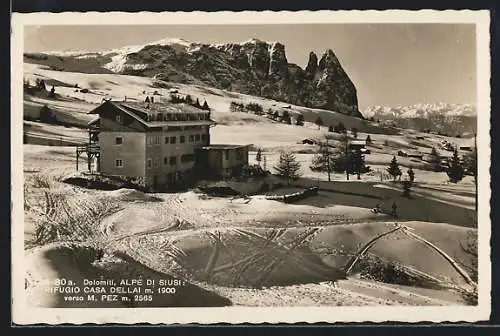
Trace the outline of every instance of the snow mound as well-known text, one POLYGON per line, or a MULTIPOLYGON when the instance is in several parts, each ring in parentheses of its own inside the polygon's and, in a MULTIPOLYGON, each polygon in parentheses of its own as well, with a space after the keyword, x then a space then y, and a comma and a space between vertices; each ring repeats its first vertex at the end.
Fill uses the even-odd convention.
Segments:
POLYGON ((128 202, 155 202, 162 201, 162 199, 154 196, 148 195, 143 192, 133 189, 122 188, 122 189, 115 190, 107 192, 107 196, 111 197, 117 200, 128 202))

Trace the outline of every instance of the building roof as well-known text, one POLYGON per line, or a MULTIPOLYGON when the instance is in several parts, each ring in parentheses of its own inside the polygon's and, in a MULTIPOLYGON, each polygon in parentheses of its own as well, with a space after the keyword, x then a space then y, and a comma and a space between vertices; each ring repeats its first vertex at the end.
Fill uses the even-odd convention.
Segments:
MULTIPOLYGON (((88 114, 98 114, 100 113, 99 109, 103 106, 110 105, 135 119, 147 127, 150 128, 166 126, 185 126, 212 125, 216 122, 212 120, 197 120, 175 121, 146 121, 148 115, 154 115, 160 113, 181 113, 188 114, 193 112, 187 111, 183 111, 177 108, 168 107, 168 105, 161 105, 166 108, 161 110, 156 109, 150 110, 137 106, 133 106, 127 103, 110 101, 105 101, 99 106, 88 112, 88 114)), ((200 110, 195 113, 209 113, 208 111, 200 110)))
POLYGON ((93 118, 90 122, 89 120, 88 124, 90 126, 96 124, 98 122, 100 118, 98 117, 93 118))
POLYGON ((207 114, 211 112, 209 111, 200 109, 192 106, 188 104, 182 103, 177 104, 161 102, 150 103, 138 102, 132 102, 128 101, 126 102, 115 102, 113 103, 118 104, 136 113, 139 113, 145 116, 150 115, 154 115, 158 113, 200 113, 207 114), (149 105, 150 107, 146 109, 145 105, 149 105))

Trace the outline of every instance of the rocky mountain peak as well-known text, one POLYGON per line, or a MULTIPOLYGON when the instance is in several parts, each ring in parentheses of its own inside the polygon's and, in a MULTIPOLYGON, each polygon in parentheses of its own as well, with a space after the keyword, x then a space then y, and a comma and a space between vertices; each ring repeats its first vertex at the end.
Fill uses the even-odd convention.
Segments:
POLYGON ((259 39, 254 37, 249 40, 244 42, 243 44, 264 44, 267 43, 259 39))
POLYGON ((273 43, 269 48, 270 58, 269 75, 285 75, 288 70, 288 62, 286 56, 285 50, 285 46, 280 43, 273 43))
MULTIPOLYGON (((203 44, 177 39, 166 39, 140 46, 125 47, 111 52, 87 53, 85 58, 78 58, 78 62, 64 62, 66 71, 78 71, 84 67, 82 62, 91 65, 92 73, 96 73, 96 68, 100 67, 104 73, 113 72, 123 74, 161 78, 166 81, 202 85, 273 99, 293 104, 330 110, 357 117, 362 117, 358 110, 356 89, 332 50, 328 49, 318 62, 318 56, 310 51, 308 63, 305 69, 288 62, 284 44, 277 42, 266 42, 253 37, 252 39, 241 43, 203 44)), ((32 63, 35 58, 24 58, 32 63)))
POLYGON ((309 55, 309 59, 305 70, 306 74, 309 79, 313 79, 318 67, 318 60, 317 55, 313 52, 311 51, 309 55))
POLYGON ((324 70, 324 69, 341 67, 338 59, 332 49, 328 49, 322 56, 319 62, 319 63, 318 67, 320 71, 324 70))

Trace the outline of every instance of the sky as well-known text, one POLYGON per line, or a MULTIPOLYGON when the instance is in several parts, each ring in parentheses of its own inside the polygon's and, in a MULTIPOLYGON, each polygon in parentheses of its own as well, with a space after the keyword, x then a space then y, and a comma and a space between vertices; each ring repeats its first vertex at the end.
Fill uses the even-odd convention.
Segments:
POLYGON ((98 51, 130 45, 144 44, 165 38, 180 38, 194 42, 213 43, 241 42, 254 38, 266 41, 277 41, 284 44, 288 61, 305 68, 311 50, 319 57, 328 49, 332 49, 357 89, 360 109, 373 105, 394 106, 441 102, 461 104, 476 104, 476 49, 475 26, 471 24, 349 24, 209 25, 113 26, 25 26, 25 52, 82 50, 98 51))

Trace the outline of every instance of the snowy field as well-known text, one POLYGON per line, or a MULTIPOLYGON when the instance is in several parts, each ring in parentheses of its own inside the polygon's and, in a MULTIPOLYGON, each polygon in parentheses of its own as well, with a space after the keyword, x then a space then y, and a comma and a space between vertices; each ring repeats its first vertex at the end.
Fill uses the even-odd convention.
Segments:
MULTIPOLYGON (((262 148, 268 170, 273 171, 282 149, 294 152, 302 168, 302 176, 294 188, 315 185, 321 186, 318 195, 292 204, 269 200, 263 195, 252 195, 247 199, 211 197, 194 190, 176 193, 150 195, 127 189, 109 191, 89 190, 64 183, 63 179, 75 172, 74 147, 23 145, 26 196, 25 225, 26 254, 35 267, 28 269, 28 287, 34 301, 50 306, 61 306, 59 300, 51 301, 41 293, 36 281, 58 272, 76 278, 132 272, 167 276, 188 281, 192 290, 175 298, 153 303, 158 306, 174 306, 180 302, 213 305, 297 306, 318 305, 444 305, 469 303, 470 282, 447 259, 402 229, 383 238, 359 261, 352 273, 345 273, 345 268, 370 240, 394 229, 395 220, 390 214, 392 205, 397 202, 399 214, 397 221, 413 229, 414 233, 439 247, 474 277, 477 273, 473 248, 477 244, 476 233, 474 181, 468 176, 457 184, 449 183, 446 174, 431 172, 422 160, 397 157, 404 174, 409 166, 416 172, 413 199, 404 198, 399 186, 391 182, 386 173, 389 162, 399 150, 429 153, 432 146, 438 146, 445 138, 413 132, 402 134, 378 134, 365 131, 376 126, 347 116, 334 116, 348 127, 359 126, 358 139, 372 138, 371 154, 366 154, 366 163, 373 169, 358 180, 353 175, 348 182, 345 175, 332 173, 330 183, 326 173, 312 172, 309 166, 319 146, 302 144, 302 139, 324 139, 327 130, 308 123, 303 127, 281 124, 260 116, 228 112, 231 101, 260 103, 265 109, 280 106, 278 102, 209 88, 170 83, 168 88, 156 88, 148 78, 110 74, 96 75, 51 71, 35 65, 25 64, 25 77, 31 81, 42 77, 61 96, 58 100, 25 96, 25 117, 46 103, 69 123, 83 125, 90 120, 86 113, 106 98, 139 100, 158 91, 158 97, 167 97, 170 89, 208 101, 218 125, 212 129, 212 142, 217 143, 249 144, 262 148), (401 276, 391 280, 381 276, 391 267, 396 268, 401 276), (101 251, 105 255, 101 262, 88 267, 101 251), (89 93, 76 92, 75 85, 88 89, 89 93), (80 209, 76 217, 70 209, 80 209), (196 295, 207 300, 196 300, 196 295), (378 206, 382 212, 373 212, 378 206)), ((86 132, 78 127, 53 126, 26 120, 24 129, 34 134, 59 137, 86 138, 86 132)), ((304 111, 303 107, 291 107, 292 114, 304 111)), ((253 150, 249 156, 250 163, 256 163, 253 150)), ((469 143, 463 139, 446 138, 450 141, 469 143)))

